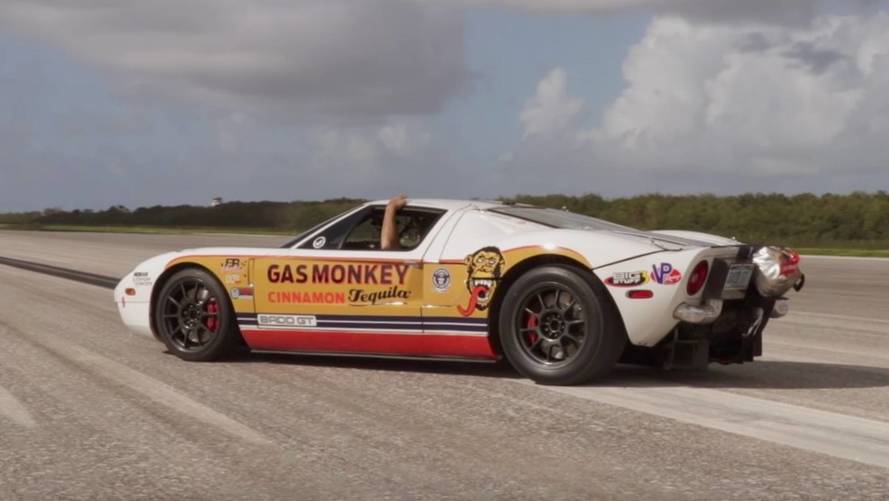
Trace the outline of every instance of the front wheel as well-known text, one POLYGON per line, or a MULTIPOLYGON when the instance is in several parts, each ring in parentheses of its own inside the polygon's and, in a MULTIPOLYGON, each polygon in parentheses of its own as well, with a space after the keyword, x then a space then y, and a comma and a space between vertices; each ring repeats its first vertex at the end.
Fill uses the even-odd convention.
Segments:
POLYGON ((499 327, 500 340, 505 356, 518 372, 540 384, 566 385, 579 384, 608 373, 617 361, 625 345, 625 338, 613 308, 604 296, 608 292, 602 291, 572 268, 560 266, 546 266, 531 270, 517 279, 506 292, 500 312, 499 327))
POLYGON ((157 297, 154 307, 155 323, 159 336, 170 351, 181 359, 192 361, 208 361, 218 359, 230 351, 238 337, 231 307, 224 289, 213 276, 195 267, 177 272, 165 283, 157 297))

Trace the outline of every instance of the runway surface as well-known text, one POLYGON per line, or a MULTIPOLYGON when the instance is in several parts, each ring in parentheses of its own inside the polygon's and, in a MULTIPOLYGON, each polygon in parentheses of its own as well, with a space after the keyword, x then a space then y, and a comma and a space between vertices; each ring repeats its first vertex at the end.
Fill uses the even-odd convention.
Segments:
MULTIPOLYGON (((470 364, 252 355, 221 363, 183 363, 152 339, 128 333, 121 324, 109 290, 0 265, 0 499, 97 498, 193 499, 448 498, 489 499, 677 499, 825 498, 882 499, 889 495, 889 280, 889 260, 804 257, 808 287, 793 299, 794 312, 767 329, 764 358, 742 366, 712 366, 708 372, 665 372, 622 366, 606 379, 585 387, 555 388, 533 385, 505 367, 470 364)), ((164 236, 0 231, 0 255, 117 277, 145 258, 170 249, 214 245, 279 245, 286 238, 213 235, 164 236)))

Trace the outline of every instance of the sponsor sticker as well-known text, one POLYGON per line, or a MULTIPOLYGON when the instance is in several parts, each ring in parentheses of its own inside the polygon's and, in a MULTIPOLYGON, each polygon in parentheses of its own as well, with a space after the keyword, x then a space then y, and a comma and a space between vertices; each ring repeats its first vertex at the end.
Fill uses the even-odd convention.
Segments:
POLYGON ((346 300, 346 294, 343 292, 319 291, 310 292, 306 291, 270 291, 267 295, 267 299, 269 303, 280 304, 344 304, 346 300))
POLYGON ((133 276, 133 282, 135 286, 151 286, 153 282, 151 278, 147 272, 136 272, 133 276))
POLYGON ((223 271, 237 271, 242 270, 243 264, 240 258, 226 258, 222 266, 223 271))
POLYGON ((317 321, 315 316, 307 315, 286 315, 264 314, 259 314, 257 318, 259 326, 286 327, 313 327, 317 326, 317 321))
POLYGON ((483 311, 488 308, 501 277, 505 266, 505 259, 498 247, 485 247, 466 257, 464 261, 467 266, 467 274, 466 287, 470 295, 467 306, 457 306, 458 311, 462 316, 467 317, 473 314, 478 310, 483 311))
POLYGON ((617 272, 605 280, 606 284, 613 287, 630 287, 642 285, 649 282, 651 280, 648 272, 642 271, 638 271, 636 272, 617 272))
POLYGON ((399 264, 387 263, 381 264, 364 263, 360 264, 299 264, 295 265, 285 264, 271 264, 266 271, 268 282, 275 284, 333 284, 366 285, 404 285, 410 268, 409 264, 399 264))
POLYGON ((438 292, 446 292, 450 288, 451 282, 451 276, 448 270, 444 268, 439 268, 434 271, 432 277, 432 282, 434 289, 438 292))
POLYGON ((319 249, 323 248, 326 243, 326 238, 323 236, 319 236, 313 241, 312 245, 314 249, 319 249))
POLYGON ((226 284, 232 284, 240 282, 242 278, 240 273, 231 273, 225 275, 224 279, 226 284))
POLYGON ((672 264, 668 263, 660 263, 660 265, 653 265, 651 275, 652 280, 663 285, 675 285, 681 281, 682 275, 680 271, 674 268, 672 264))
POLYGON ((348 296, 349 302, 353 305, 375 305, 381 303, 387 303, 398 302, 402 300, 410 299, 411 291, 399 288, 398 286, 393 286, 388 289, 380 290, 350 289, 348 296))
POLYGON ((253 299, 254 291, 253 287, 235 287, 230 290, 230 294, 232 298, 236 300, 241 299, 253 299))

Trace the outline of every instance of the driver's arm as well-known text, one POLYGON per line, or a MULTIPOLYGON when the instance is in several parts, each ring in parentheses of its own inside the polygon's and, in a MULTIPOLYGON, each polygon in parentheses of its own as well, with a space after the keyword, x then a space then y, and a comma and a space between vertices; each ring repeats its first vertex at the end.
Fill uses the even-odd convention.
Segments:
POLYGON ((392 198, 387 205, 385 210, 381 233, 381 250, 397 250, 401 248, 398 239, 398 235, 396 219, 397 211, 407 204, 407 199, 403 193, 392 198))

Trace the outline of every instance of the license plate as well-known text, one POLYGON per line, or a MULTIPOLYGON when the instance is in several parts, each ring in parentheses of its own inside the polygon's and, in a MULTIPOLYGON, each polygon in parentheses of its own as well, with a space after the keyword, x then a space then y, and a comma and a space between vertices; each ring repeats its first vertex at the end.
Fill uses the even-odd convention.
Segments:
POLYGON ((732 265, 729 270, 725 283, 724 290, 745 290, 748 286, 753 275, 754 270, 754 266, 750 264, 744 264, 742 265, 732 265))

